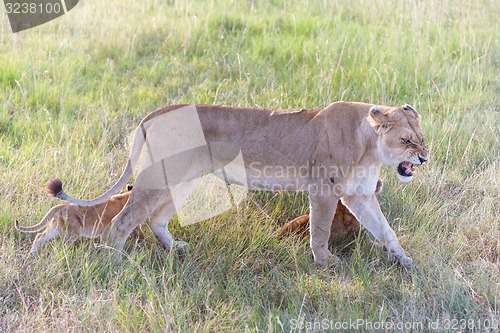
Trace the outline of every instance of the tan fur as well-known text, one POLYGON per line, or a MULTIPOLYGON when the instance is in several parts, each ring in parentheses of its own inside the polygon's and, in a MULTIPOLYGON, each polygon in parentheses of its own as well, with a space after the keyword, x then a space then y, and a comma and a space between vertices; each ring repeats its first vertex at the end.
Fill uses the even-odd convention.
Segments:
MULTIPOLYGON (((361 224, 343 203, 339 200, 337 203, 336 211, 331 225, 329 243, 334 243, 339 238, 347 234, 358 234, 361 228, 361 224)), ((296 218, 282 226, 278 234, 278 238, 283 238, 292 234, 308 235, 310 217, 309 214, 305 214, 296 218)), ((377 183, 376 192, 378 194, 381 190, 383 185, 382 180, 379 179, 377 183)))
MULTIPOLYGON (((336 102, 322 109, 308 110, 286 110, 282 111, 254 108, 241 108, 212 105, 193 105, 206 142, 214 147, 221 143, 234 145, 240 150, 245 164, 247 186, 254 189, 308 191, 310 202, 310 244, 316 265, 324 265, 332 255, 328 249, 331 226, 339 199, 380 243, 388 249, 390 254, 404 264, 411 264, 412 260, 406 255, 381 211, 375 195, 375 190, 382 162, 396 169, 405 164, 405 169, 425 162, 428 158, 420 125, 420 115, 409 105, 401 107, 375 106, 371 104, 350 102, 336 102), (283 173, 283 169, 306 170, 306 174, 294 172, 283 173)), ((126 239, 133 229, 150 216, 150 225, 157 238, 168 248, 178 247, 168 230, 168 222, 181 202, 174 202, 169 189, 151 186, 169 182, 158 173, 176 160, 152 159, 152 166, 136 178, 130 199, 124 208, 115 218, 111 229, 109 243, 119 249, 123 248, 126 239)), ((169 125, 161 122, 162 116, 189 105, 174 105, 161 108, 147 115, 140 123, 135 134, 128 163, 119 180, 104 194, 93 200, 81 200, 67 195, 61 188, 54 191, 56 196, 67 201, 84 205, 94 205, 101 202, 119 190, 133 174, 134 167, 140 162, 150 161, 141 157, 143 150, 151 152, 148 145, 152 138, 162 138, 169 125)), ((182 168, 174 168, 184 183, 176 188, 176 195, 181 198, 187 198, 193 189, 190 182, 208 172, 213 165, 199 165, 195 163, 182 168)), ((400 180, 408 182, 412 178, 397 173, 400 180)), ((192 136, 193 131, 188 130, 179 138, 192 136)), ((230 183, 239 183, 230 177, 224 180, 230 183)))
MULTIPOLYGON (((80 237, 94 238, 101 235, 109 230, 112 220, 124 206, 130 195, 130 191, 122 194, 118 194, 113 196, 105 202, 94 206, 84 207, 73 204, 60 204, 52 208, 48 212, 39 223, 33 226, 22 226, 16 221, 16 227, 19 231, 31 233, 37 232, 45 230, 36 236, 30 253, 35 254, 42 245, 54 237, 61 236, 65 238, 69 246, 80 237)), ((144 237, 141 230, 138 226, 133 232, 136 237, 144 237)))
MULTIPOLYGON (((330 230, 329 244, 333 243, 341 236, 348 234, 358 233, 360 229, 361 225, 348 209, 339 199, 330 230)), ((310 219, 309 213, 296 218, 282 226, 277 237, 283 238, 292 234, 309 235, 310 219)))

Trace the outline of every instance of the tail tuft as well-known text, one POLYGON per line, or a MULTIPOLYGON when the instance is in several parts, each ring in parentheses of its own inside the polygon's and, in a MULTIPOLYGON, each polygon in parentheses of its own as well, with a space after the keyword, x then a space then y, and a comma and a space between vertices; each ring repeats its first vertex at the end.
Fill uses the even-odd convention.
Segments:
POLYGON ((18 230, 20 230, 19 227, 20 224, 18 220, 15 220, 15 228, 18 230))
POLYGON ((63 192, 62 185, 62 181, 59 179, 57 178, 49 181, 45 184, 45 188, 47 192, 50 196, 58 197, 58 194, 62 192, 63 192))

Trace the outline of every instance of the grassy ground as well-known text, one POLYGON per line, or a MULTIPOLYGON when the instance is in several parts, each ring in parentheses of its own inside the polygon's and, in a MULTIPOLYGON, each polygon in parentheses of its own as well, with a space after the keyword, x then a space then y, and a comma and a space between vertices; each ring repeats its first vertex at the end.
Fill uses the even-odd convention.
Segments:
POLYGON ((472 332, 489 325, 500 325, 500 84, 499 5, 495 0, 463 1, 232 1, 110 1, 82 1, 70 13, 46 25, 13 35, 4 10, 0 10, 0 240, 0 332, 134 332, 138 331, 211 332, 305 332, 339 328, 353 320, 362 332, 381 321, 397 324, 394 331, 448 331, 449 325, 462 332, 472 332), (379 196, 384 213, 417 266, 413 272, 406 271, 386 260, 386 254, 372 247, 365 232, 353 243, 346 240, 333 247, 344 263, 324 270, 314 267, 306 240, 294 237, 279 242, 271 230, 308 209, 305 194, 252 193, 239 208, 200 224, 183 228, 172 220, 174 237, 191 242, 192 250, 183 258, 166 254, 150 234, 145 242, 128 242, 128 257, 119 264, 112 260, 108 249, 93 249, 91 241, 81 241, 69 249, 60 241, 53 241, 34 259, 27 254, 34 236, 17 233, 12 225, 16 218, 26 224, 37 222, 57 200, 47 198, 41 186, 54 175, 63 178, 68 193, 89 198, 104 192, 117 178, 127 158, 127 137, 142 116, 160 105, 176 103, 212 103, 279 108, 324 106, 339 99, 393 105, 411 104, 421 110, 432 159, 408 186, 398 183, 392 170, 384 169, 385 189, 379 196))

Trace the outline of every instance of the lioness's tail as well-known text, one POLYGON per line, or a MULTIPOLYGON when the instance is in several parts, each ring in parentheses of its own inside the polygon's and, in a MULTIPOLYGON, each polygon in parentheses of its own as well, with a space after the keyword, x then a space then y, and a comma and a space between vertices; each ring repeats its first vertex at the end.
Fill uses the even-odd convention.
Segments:
POLYGON ((296 218, 293 220, 284 225, 280 230, 278 236, 280 238, 282 238, 293 233, 302 233, 307 231, 309 227, 309 214, 307 214, 296 218))
POLYGON ((18 220, 15 221, 15 228, 20 231, 22 232, 33 233, 38 232, 45 228, 49 222, 53 215, 54 211, 54 209, 59 206, 55 206, 57 207, 54 207, 44 216, 40 222, 35 225, 31 226, 22 226, 20 225, 18 220))
POLYGON ((141 124, 136 130, 134 136, 130 155, 125 169, 118 180, 110 189, 100 196, 91 200, 84 200, 73 197, 65 193, 62 187, 62 181, 59 179, 55 179, 48 181, 45 185, 46 190, 49 195, 53 196, 65 201, 81 206, 93 206, 104 202, 117 193, 127 184, 133 173, 133 169, 140 156, 145 139, 141 124))
POLYGON ((81 206, 93 206, 104 202, 120 191, 120 189, 124 187, 132 176, 133 170, 130 160, 129 160, 125 169, 118 181, 113 185, 110 189, 100 196, 94 199, 89 200, 85 200, 76 198, 69 195, 63 190, 62 185, 62 181, 58 178, 48 181, 45 185, 46 190, 49 195, 53 196, 65 201, 81 206))

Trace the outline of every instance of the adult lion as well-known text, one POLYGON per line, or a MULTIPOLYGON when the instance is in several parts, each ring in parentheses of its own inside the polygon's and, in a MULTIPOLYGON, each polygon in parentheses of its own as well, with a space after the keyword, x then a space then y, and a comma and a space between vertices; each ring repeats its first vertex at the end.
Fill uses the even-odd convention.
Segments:
POLYGON ((336 102, 322 109, 275 110, 208 105, 175 105, 162 107, 147 115, 140 123, 135 133, 128 163, 119 180, 104 194, 94 200, 82 200, 69 196, 59 187, 51 193, 61 199, 80 205, 95 205, 111 197, 131 178, 134 168, 138 168, 130 198, 123 210, 114 218, 108 242, 120 250, 132 230, 150 216, 150 227, 157 237, 167 248, 177 247, 168 229, 168 221, 192 191, 193 180, 217 169, 224 170, 219 175, 227 184, 238 183, 255 189, 274 190, 308 190, 310 202, 310 244, 316 265, 325 265, 332 255, 328 249, 330 228, 339 198, 354 215, 394 257, 403 264, 411 264, 412 260, 405 253, 380 209, 375 193, 382 163, 393 166, 399 179, 406 182, 411 180, 415 166, 427 162, 428 156, 421 127, 421 117, 411 106, 391 107, 352 102, 336 102), (239 154, 243 157, 244 170, 232 168, 224 169, 239 154))

